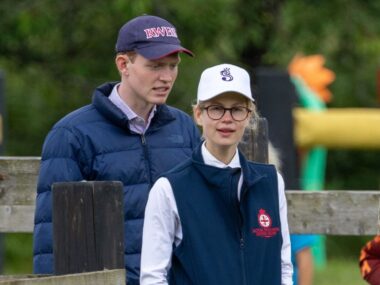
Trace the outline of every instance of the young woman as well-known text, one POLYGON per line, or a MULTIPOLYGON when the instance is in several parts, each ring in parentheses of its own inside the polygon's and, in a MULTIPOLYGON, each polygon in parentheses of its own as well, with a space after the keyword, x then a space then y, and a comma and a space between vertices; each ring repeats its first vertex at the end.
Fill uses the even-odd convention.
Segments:
POLYGON ((251 118, 255 113, 254 100, 251 93, 249 74, 242 68, 229 64, 222 64, 207 69, 202 73, 198 88, 197 103, 194 107, 194 116, 196 121, 203 129, 204 140, 193 153, 192 157, 158 179, 151 190, 146 208, 143 235, 140 285, 156 284, 201 285, 267 285, 292 284, 292 267, 290 257, 290 247, 287 217, 287 210, 283 180, 273 165, 254 163, 246 160, 237 147, 251 118))

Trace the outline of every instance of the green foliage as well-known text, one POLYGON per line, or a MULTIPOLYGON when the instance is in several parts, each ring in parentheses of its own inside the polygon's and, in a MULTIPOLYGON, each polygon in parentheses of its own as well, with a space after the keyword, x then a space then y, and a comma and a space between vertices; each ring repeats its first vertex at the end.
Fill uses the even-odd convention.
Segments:
POLYGON ((3 270, 2 274, 11 275, 28 274, 32 273, 32 234, 6 234, 2 236, 2 245, 4 248, 4 256, 3 270))
POLYGON ((337 75, 336 80, 331 88, 334 94, 334 99, 330 106, 343 107, 365 107, 376 106, 375 85, 375 78, 376 70, 380 64, 380 24, 377 20, 377 16, 380 12, 380 5, 374 1, 358 1, 354 0, 344 1, 309 1, 295 0, 283 5, 281 26, 276 29, 270 49, 265 57, 268 62, 285 66, 296 52, 307 54, 323 54, 326 58, 328 67, 332 69, 337 75))
POLYGON ((200 72, 206 67, 221 62, 229 62, 242 65, 252 70, 260 65, 272 65, 285 68, 296 53, 311 54, 318 53, 326 56, 327 66, 336 71, 337 77, 331 88, 334 94, 333 107, 377 107, 375 92, 375 74, 380 62, 380 23, 376 20, 380 10, 380 5, 375 1, 307 1, 297 0, 285 1, 210 0, 206 6, 201 0, 177 1, 116 1, 66 1, 56 2, 47 0, 31 1, 17 1, 3 0, 0 5, 0 31, 2 38, 0 45, 0 68, 5 71, 8 116, 7 153, 14 155, 38 155, 44 137, 54 122, 70 111, 89 102, 93 88, 105 81, 118 80, 118 75, 114 66, 114 45, 118 30, 125 21, 142 13, 155 14, 167 18, 176 25, 184 45, 196 53, 194 60, 183 56, 180 74, 169 102, 188 111, 196 92, 196 87, 200 72))
POLYGON ((362 151, 344 150, 333 150, 328 153, 328 171, 326 171, 326 179, 328 182, 326 189, 333 190, 340 190, 344 189, 355 190, 372 190, 380 189, 379 161, 380 153, 379 149, 366 152, 362 151))

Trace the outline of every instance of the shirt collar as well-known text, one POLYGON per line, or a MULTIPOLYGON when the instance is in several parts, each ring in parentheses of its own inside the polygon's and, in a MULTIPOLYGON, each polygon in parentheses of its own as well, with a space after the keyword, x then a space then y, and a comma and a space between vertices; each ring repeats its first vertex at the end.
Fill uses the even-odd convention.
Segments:
MULTIPOLYGON (((114 104, 127 116, 129 120, 132 120, 138 118, 139 116, 123 101, 118 92, 118 88, 120 84, 120 83, 116 84, 115 84, 109 97, 109 100, 114 104)), ((152 119, 156 111, 157 107, 155 104, 149 115, 148 122, 152 119)))
POLYGON ((230 163, 227 165, 216 158, 209 152, 205 145, 205 142, 203 142, 201 152, 202 150, 202 156, 205 164, 216 167, 223 168, 231 167, 232 168, 241 168, 240 160, 237 148, 235 154, 230 163))

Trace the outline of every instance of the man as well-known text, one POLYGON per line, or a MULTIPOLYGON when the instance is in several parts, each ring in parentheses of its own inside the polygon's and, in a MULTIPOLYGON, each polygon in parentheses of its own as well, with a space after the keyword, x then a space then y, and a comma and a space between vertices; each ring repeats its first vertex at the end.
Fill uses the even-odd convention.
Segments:
POLYGON ((53 273, 52 234, 52 206, 51 187, 54 182, 92 180, 120 180, 124 185, 125 249, 125 264, 129 285, 139 284, 141 239, 145 206, 150 188, 160 174, 178 164, 191 154, 193 149, 200 141, 198 130, 191 117, 179 110, 164 104, 172 88, 177 76, 180 59, 179 53, 185 53, 193 56, 192 52, 181 46, 174 26, 166 20, 154 16, 144 15, 131 20, 120 29, 116 44, 116 54, 115 63, 121 77, 120 83, 104 83, 94 91, 91 104, 74 111, 59 121, 49 133, 44 143, 37 192, 34 235, 34 273, 53 273))

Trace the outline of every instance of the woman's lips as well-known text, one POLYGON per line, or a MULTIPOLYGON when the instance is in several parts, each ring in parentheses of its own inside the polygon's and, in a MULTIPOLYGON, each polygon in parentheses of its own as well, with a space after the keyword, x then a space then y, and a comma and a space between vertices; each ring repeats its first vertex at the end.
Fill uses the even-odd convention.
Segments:
POLYGON ((220 128, 218 129, 217 130, 217 131, 225 135, 226 135, 230 134, 234 132, 234 130, 229 128, 220 128))

